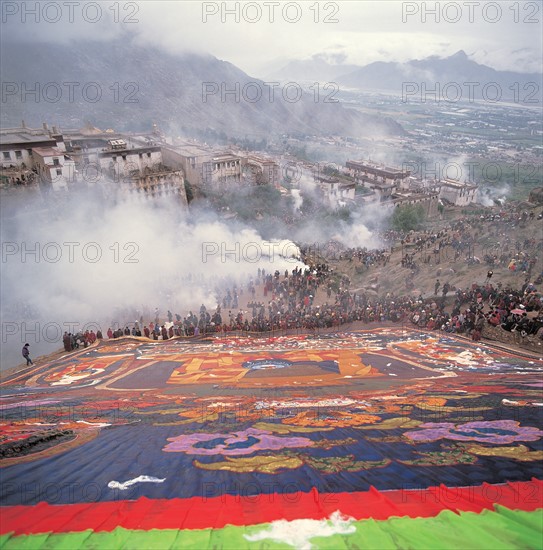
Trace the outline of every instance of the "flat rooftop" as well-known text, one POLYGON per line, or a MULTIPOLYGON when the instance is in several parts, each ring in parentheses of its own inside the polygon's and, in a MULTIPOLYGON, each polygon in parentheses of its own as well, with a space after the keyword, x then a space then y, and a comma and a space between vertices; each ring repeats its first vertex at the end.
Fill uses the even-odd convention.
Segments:
POLYGON ((408 177, 411 173, 411 171, 394 168, 383 166, 380 167, 363 161, 353 161, 349 160, 345 163, 347 168, 351 168, 357 170, 361 170, 371 174, 383 176, 391 178, 403 178, 408 177))
POLYGON ((226 161, 231 161, 242 160, 237 155, 231 154, 223 154, 215 156, 214 156, 212 160, 215 161, 219 162, 226 161))
POLYGON ((184 143, 174 144, 167 147, 184 156, 190 157, 194 157, 206 155, 212 155, 217 153, 210 147, 202 144, 193 143, 189 142, 182 142, 184 143))
POLYGON ((135 147, 129 146, 123 149, 115 149, 107 148, 102 151, 97 152, 99 156, 114 156, 132 154, 136 154, 150 152, 157 152, 161 151, 161 147, 156 145, 146 146, 135 147))
POLYGON ((263 164, 276 164, 278 163, 274 160, 270 158, 252 154, 251 154, 247 156, 248 162, 252 161, 257 162, 263 164))
POLYGON ((55 139, 50 136, 49 133, 44 133, 38 134, 26 132, 22 130, 20 131, 0 131, 0 145, 19 145, 23 146, 27 144, 31 145, 34 143, 42 143, 46 141, 55 142, 55 139))
POLYGON ((452 180, 446 179, 440 181, 440 184, 446 186, 456 188, 461 188, 472 189, 477 188, 477 185, 473 184, 465 183, 463 183, 457 180, 452 180))
POLYGON ((33 147, 32 151, 43 157, 54 156, 65 156, 65 152, 56 147, 33 147))

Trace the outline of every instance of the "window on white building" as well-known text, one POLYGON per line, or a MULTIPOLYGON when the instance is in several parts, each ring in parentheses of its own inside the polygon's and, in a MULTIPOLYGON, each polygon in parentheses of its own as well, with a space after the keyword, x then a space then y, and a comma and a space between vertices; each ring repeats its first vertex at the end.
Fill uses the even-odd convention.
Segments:
POLYGON ((8 150, 7 152, 3 152, 3 159, 6 160, 11 160, 10 152, 8 150))
POLYGON ((15 151, 15 158, 18 159, 22 159, 22 151, 15 151))

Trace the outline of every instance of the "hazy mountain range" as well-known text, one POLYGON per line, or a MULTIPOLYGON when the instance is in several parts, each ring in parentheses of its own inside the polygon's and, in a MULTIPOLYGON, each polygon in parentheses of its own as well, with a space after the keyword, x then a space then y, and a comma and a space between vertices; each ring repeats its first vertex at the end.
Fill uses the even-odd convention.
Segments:
POLYGON ((314 94, 306 93, 296 100, 297 89, 272 88, 233 65, 209 55, 190 53, 176 55, 151 47, 144 47, 129 41, 90 42, 80 41, 66 45, 47 43, 4 43, 0 54, 3 91, 1 115, 1 126, 19 126, 24 118, 28 126, 40 126, 43 121, 66 128, 78 128, 88 122, 97 127, 137 131, 150 129, 153 122, 172 135, 210 129, 232 136, 268 136, 272 134, 295 133, 308 135, 337 134, 348 136, 369 136, 398 135, 404 131, 393 119, 363 114, 336 103, 324 103, 327 93, 316 98, 314 94), (204 97, 202 89, 210 92, 204 97))
MULTIPOLYGON (((362 90, 377 90, 401 94, 406 82, 413 85, 405 88, 407 94, 419 89, 418 98, 424 85, 426 90, 435 90, 436 88, 452 101, 483 99, 493 102, 497 99, 530 105, 541 105, 543 82, 543 75, 505 71, 499 71, 471 60, 464 51, 460 50, 452 56, 443 58, 431 56, 421 60, 411 60, 403 63, 395 62, 375 62, 358 68, 352 65, 332 64, 318 55, 304 61, 291 61, 280 70, 274 73, 273 77, 288 80, 297 77, 306 81, 335 81, 341 89, 350 88, 362 90)), ((428 101, 433 97, 429 93, 428 101)))

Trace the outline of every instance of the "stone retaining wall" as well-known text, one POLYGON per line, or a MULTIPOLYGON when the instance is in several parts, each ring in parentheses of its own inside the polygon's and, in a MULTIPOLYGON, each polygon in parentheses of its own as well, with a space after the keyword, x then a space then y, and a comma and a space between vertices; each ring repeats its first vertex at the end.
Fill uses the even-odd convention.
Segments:
POLYGON ((486 324, 483 329, 482 334, 483 338, 505 344, 509 346, 518 347, 538 352, 543 353, 543 342, 539 336, 535 335, 531 335, 523 338, 518 332, 510 332, 499 327, 494 327, 488 324, 486 324))

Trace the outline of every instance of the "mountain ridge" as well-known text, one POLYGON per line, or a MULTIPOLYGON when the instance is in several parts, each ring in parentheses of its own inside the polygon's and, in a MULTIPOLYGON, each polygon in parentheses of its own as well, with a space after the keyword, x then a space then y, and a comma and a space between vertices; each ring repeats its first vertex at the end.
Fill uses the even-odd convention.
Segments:
POLYGON ((264 82, 248 75, 230 62, 220 60, 209 54, 189 52, 174 55, 152 46, 140 46, 133 41, 116 39, 107 42, 95 41, 73 42, 67 45, 51 44, 5 43, 1 50, 2 80, 17 88, 15 93, 2 94, 1 126, 18 125, 23 118, 29 125, 39 125, 45 119, 61 126, 76 127, 91 121, 94 126, 139 131, 149 129, 154 122, 171 133, 186 133, 207 128, 233 136, 293 133, 311 135, 382 136, 403 134, 403 128, 393 120, 361 113, 337 103, 326 103, 324 94, 315 103, 313 95, 305 93, 292 102, 293 89, 277 88, 272 95, 264 82), (26 91, 39 88, 37 96, 26 91), (59 101, 54 101, 55 95, 60 95, 59 101))
MULTIPOLYGON (((436 83, 441 88, 447 87, 447 91, 455 98, 468 101, 492 98, 502 95, 498 100, 511 101, 526 104, 540 104, 543 85, 543 75, 535 73, 524 73, 509 71, 499 71, 493 68, 471 60, 463 49, 448 57, 431 56, 421 59, 415 59, 404 62, 389 61, 378 61, 350 70, 353 66, 343 65, 332 65, 326 61, 320 60, 320 64, 327 65, 322 78, 318 74, 309 72, 314 67, 313 58, 305 61, 291 61, 285 68, 297 66, 309 80, 321 81, 333 78, 340 87, 362 90, 388 91, 399 94, 403 92, 403 85, 408 82, 416 84, 421 88, 423 84, 428 91, 436 88, 436 83)), ((282 75, 280 70, 276 75, 282 75)))

